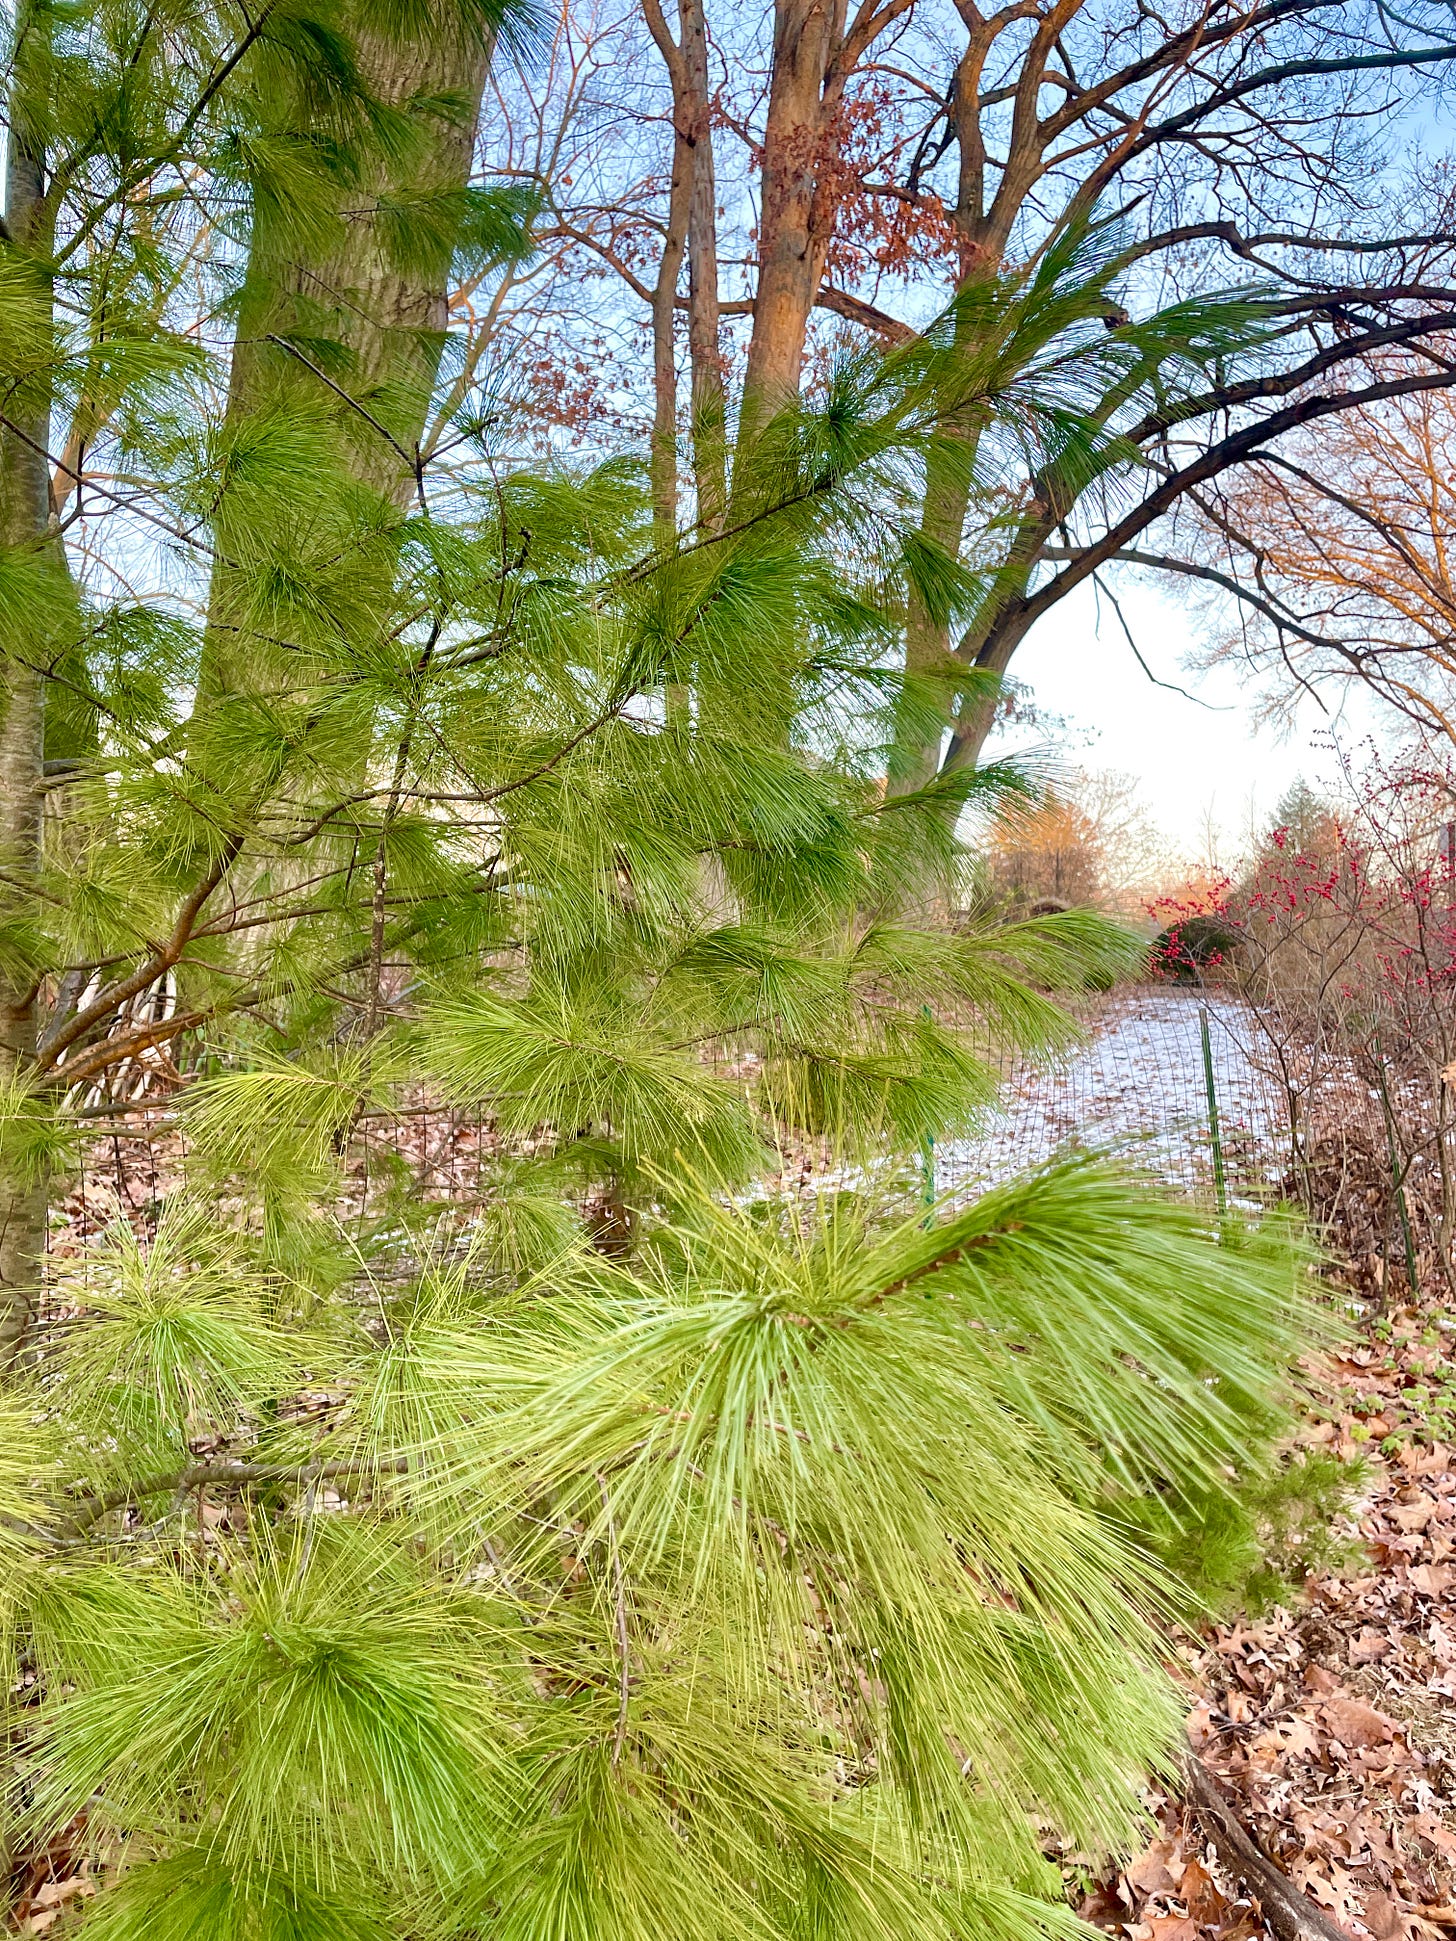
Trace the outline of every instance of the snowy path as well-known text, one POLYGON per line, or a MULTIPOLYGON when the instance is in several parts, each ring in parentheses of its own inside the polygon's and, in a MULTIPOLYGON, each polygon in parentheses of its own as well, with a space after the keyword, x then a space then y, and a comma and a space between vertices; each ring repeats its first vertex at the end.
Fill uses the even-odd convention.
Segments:
POLYGON ((1246 1050, 1257 1027, 1243 1005, 1215 994, 1151 989, 1114 999, 1107 1011, 1087 1024, 1091 1041, 1055 1065, 1028 1064, 1013 1071, 1003 1091, 1001 1110, 979 1137, 947 1143, 936 1152, 937 1190, 964 1189, 970 1196, 1050 1157, 1066 1145, 1121 1150, 1171 1183, 1194 1188, 1210 1184, 1212 1168, 1199 1010, 1207 1008, 1222 1141, 1232 1190, 1246 1190, 1281 1170, 1282 1117, 1276 1093, 1265 1076, 1254 1068, 1246 1050))

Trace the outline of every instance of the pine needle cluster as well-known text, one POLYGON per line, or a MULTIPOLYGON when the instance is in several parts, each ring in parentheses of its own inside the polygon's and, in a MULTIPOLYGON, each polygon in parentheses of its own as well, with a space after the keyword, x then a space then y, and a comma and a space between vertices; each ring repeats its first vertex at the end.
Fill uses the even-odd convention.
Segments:
POLYGON ((173 1208, 146 1246, 122 1226, 62 1290, 77 1317, 8 1396, 4 1489, 10 1650, 33 1683, 13 1779, 19 1837, 73 1836, 117 1873, 84 1924, 102 1935, 616 1934, 1006 1935, 1070 1932, 1041 1829, 1090 1850, 1118 1845, 1136 1824, 1138 1782, 1169 1759, 1178 1714, 1159 1656, 1180 1596, 1128 1516, 1153 1493, 1195 1544, 1201 1506, 1278 1422, 1279 1370, 1307 1328, 1287 1240, 1207 1236, 1205 1218, 1094 1162, 1053 1167, 934 1222, 890 1218, 876 1196, 839 1192, 803 1208, 685 1188, 625 1262, 541 1226, 511 1260, 487 1224, 401 1278, 321 1301, 284 1286, 257 1243, 173 1208))

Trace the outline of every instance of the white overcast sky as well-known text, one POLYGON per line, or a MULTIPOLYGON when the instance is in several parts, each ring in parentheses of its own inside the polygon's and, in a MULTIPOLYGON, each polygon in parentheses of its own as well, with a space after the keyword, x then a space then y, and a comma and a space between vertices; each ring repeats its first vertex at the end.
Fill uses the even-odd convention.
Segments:
MULTIPOLYGON (((1154 684, 1142 670, 1110 605, 1084 588, 1060 603, 1035 630, 1013 661, 1012 675, 1030 691, 1040 711, 1066 719, 1029 734, 1025 729, 1007 731, 997 749, 1036 745, 1059 760, 1084 769, 1121 771, 1138 779, 1142 800, 1171 845, 1191 858, 1202 858, 1210 820, 1218 832, 1222 855, 1231 860, 1246 844, 1248 829, 1266 825, 1282 793, 1301 775, 1317 789, 1334 767, 1326 739, 1332 726, 1348 746, 1371 731, 1369 711, 1347 700, 1345 715, 1336 721, 1308 702, 1287 730, 1259 722, 1259 680, 1245 669, 1229 666, 1198 671, 1198 616, 1181 608, 1175 595, 1128 579, 1117 587, 1118 601, 1142 656, 1157 679, 1188 690, 1197 700, 1154 684)), ((1326 703, 1335 710, 1340 697, 1329 695, 1326 703)))

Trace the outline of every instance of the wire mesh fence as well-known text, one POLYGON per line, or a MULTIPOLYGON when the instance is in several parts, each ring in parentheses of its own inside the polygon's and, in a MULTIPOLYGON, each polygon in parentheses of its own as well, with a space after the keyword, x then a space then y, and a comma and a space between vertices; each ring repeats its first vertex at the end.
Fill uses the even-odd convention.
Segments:
MULTIPOLYGON (((1300 1020, 1256 1008, 1230 987, 1188 988, 1162 982, 1089 998, 1078 1008, 1083 1040, 1059 1058, 1017 1061, 1004 1068, 998 1103, 973 1135, 929 1148, 907 1166, 905 1155, 846 1168, 827 1140, 803 1138, 779 1153, 780 1168, 751 1193, 808 1195, 869 1180, 909 1206, 964 1205, 996 1185, 1069 1150, 1118 1153, 1159 1181, 1214 1208, 1256 1209, 1284 1199, 1299 1206, 1356 1298, 1379 1305, 1412 1288, 1441 1284, 1456 1294, 1454 1167, 1446 1163, 1441 1138, 1453 1137, 1399 1070, 1365 1069, 1349 1055, 1316 1042, 1300 1020)), ((336 1214, 381 1230, 430 1220, 462 1237, 500 1189, 502 1170, 521 1150, 504 1145, 488 1113, 457 1110, 417 1089, 391 1110, 362 1115, 341 1158, 336 1214)), ((47 1283, 64 1285, 67 1267, 116 1220, 148 1232, 170 1197, 207 1177, 189 1163, 185 1080, 87 1106, 72 1162, 53 1184, 47 1283)), ((598 1191, 589 1182, 574 1193, 590 1232, 605 1235, 598 1191)), ((722 1064, 723 1075, 747 1084, 747 1069, 722 1064)), ((223 1220, 238 1210, 217 1187, 223 1220)), ((1456 1097, 1456 1064, 1443 1077, 1456 1097)))
MULTIPOLYGON (((925 1155, 925 1195, 963 1204, 999 1183, 1068 1149, 1118 1152, 1164 1183, 1206 1199, 1246 1205, 1266 1205, 1288 1182, 1292 1138, 1288 1100, 1253 1009, 1228 993, 1143 985, 1086 1002, 1080 1010, 1084 1041, 1058 1058, 1014 1062, 1005 1073, 998 1106, 975 1136, 943 1143, 925 1155)), ((138 1100, 88 1129, 66 1192, 53 1212, 52 1251, 67 1253, 119 1217, 146 1225, 188 1172, 185 1126, 172 1099, 138 1100)), ((359 1209, 369 1206, 386 1180, 421 1201, 464 1207, 488 1189, 493 1160, 500 1154, 487 1117, 414 1098, 374 1141, 365 1122, 351 1152, 344 1196, 359 1209)), ((808 1186, 817 1168, 807 1153, 800 1184, 808 1186)))
POLYGON ((1101 999, 1083 1008, 1084 1042, 1056 1060, 1021 1061, 1006 1075, 999 1107, 979 1135, 941 1145, 933 1154, 935 1192, 962 1202, 1065 1149, 1116 1150, 1165 1183, 1213 1200, 1261 1205, 1278 1192, 1289 1164, 1290 1130, 1286 1096, 1264 1057, 1258 1020, 1250 1008, 1226 993, 1142 986, 1101 999))

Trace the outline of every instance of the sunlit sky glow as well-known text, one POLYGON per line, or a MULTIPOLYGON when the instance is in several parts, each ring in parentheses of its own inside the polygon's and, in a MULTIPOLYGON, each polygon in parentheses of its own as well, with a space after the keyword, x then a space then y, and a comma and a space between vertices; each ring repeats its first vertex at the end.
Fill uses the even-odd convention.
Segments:
POLYGON ((1069 596, 1039 625, 1015 659, 1012 672, 1048 716, 1063 717, 1036 730, 1010 729, 998 738, 994 750, 1036 747, 1077 768, 1116 770, 1137 777, 1143 802, 1170 843, 1193 859, 1203 859, 1212 828, 1219 856, 1230 860, 1246 847, 1249 828, 1266 826, 1286 788, 1300 775, 1317 788, 1334 774, 1330 730, 1349 746, 1372 731, 1371 711, 1355 696, 1325 695, 1329 716, 1307 701, 1285 728, 1260 720, 1261 680, 1245 668, 1198 669, 1201 617, 1181 607, 1175 596, 1144 583, 1125 581, 1115 589, 1124 618, 1151 673, 1197 699, 1155 684, 1140 667, 1112 607, 1085 588, 1069 596))

